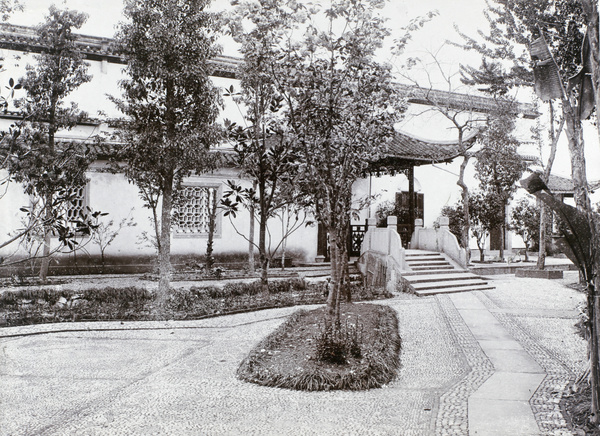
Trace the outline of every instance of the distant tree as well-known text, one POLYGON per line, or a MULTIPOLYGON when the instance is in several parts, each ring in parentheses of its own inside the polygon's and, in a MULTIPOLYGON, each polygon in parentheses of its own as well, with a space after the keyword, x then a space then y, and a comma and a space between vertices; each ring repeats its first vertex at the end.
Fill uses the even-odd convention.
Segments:
POLYGON ((464 241, 462 237, 464 228, 464 218, 462 201, 458 201, 455 205, 451 206, 444 206, 441 210, 440 215, 449 218, 449 229, 451 233, 455 235, 461 247, 468 248, 463 245, 464 241))
POLYGON ((478 248, 480 252, 480 260, 482 263, 485 259, 485 244, 487 237, 493 229, 503 224, 505 205, 503 199, 492 192, 477 192, 470 196, 470 213, 472 226, 471 231, 472 235, 476 238, 478 248))
POLYGON ((501 232, 500 257, 503 258, 507 218, 506 213, 506 207, 517 188, 517 183, 526 168, 526 164, 517 151, 519 142, 513 134, 515 123, 515 117, 510 110, 510 105, 504 107, 498 106, 502 109, 489 115, 485 128, 481 130, 478 140, 482 147, 476 154, 477 159, 475 164, 476 176, 480 183, 480 187, 487 198, 497 200, 501 206, 498 212, 501 214, 500 228, 501 232))
POLYGON ((511 228, 523 239, 525 246, 525 261, 528 261, 527 251, 532 247, 539 243, 539 231, 540 221, 539 217, 540 211, 538 207, 530 202, 527 198, 522 198, 514 206, 511 213, 511 228))
POLYGON ((377 227, 387 227, 387 218, 390 216, 398 216, 398 210, 396 202, 392 201, 385 201, 377 205, 375 212, 376 223, 377 227))
MULTIPOLYGON (((480 191, 469 194, 469 211, 470 233, 475 238, 480 254, 480 260, 482 263, 485 259, 485 244, 490 231, 501 223, 502 217, 501 209, 502 205, 497 196, 484 193, 480 191)), ((453 206, 446 206, 442 208, 441 215, 449 218, 449 226, 450 230, 457 238, 461 244, 461 237, 464 231, 464 210, 461 199, 453 206)))
POLYGON ((42 54, 35 56, 36 66, 28 65, 26 74, 13 89, 21 87, 27 92, 27 98, 15 100, 15 105, 22 113, 23 119, 13 126, 3 142, 3 162, 11 180, 22 184, 26 193, 40 199, 43 215, 38 217, 43 221, 43 251, 39 275, 42 281, 46 281, 52 248, 51 237, 58 232, 59 240, 75 248, 72 225, 61 218, 72 197, 71 192, 87 182, 85 172, 95 155, 90 150, 76 142, 58 143, 55 138, 58 131, 72 128, 86 115, 73 103, 66 108, 63 101, 73 90, 92 79, 87 73, 88 67, 75 45, 75 36, 71 31, 81 27, 88 17, 84 14, 69 10, 61 10, 51 7, 45 22, 36 27, 37 42, 42 48, 42 54))
POLYGON ((163 308, 169 292, 171 271, 170 254, 171 226, 174 194, 183 179, 194 171, 200 173, 212 167, 208 148, 219 140, 220 130, 215 123, 220 103, 219 93, 209 79, 210 67, 208 61, 219 52, 215 43, 218 35, 217 14, 204 10, 210 2, 203 0, 125 0, 124 16, 130 21, 121 23, 116 39, 127 62, 125 70, 129 78, 122 81, 123 100, 113 99, 127 117, 120 131, 127 145, 120 152, 119 158, 124 164, 125 175, 154 197, 161 196, 161 213, 154 220, 157 231, 160 281, 158 301, 163 308))

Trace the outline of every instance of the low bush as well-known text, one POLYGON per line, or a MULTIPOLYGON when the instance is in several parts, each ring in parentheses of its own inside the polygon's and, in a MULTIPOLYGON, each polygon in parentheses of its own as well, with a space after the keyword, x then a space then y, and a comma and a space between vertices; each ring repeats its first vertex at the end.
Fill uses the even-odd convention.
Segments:
POLYGON ((320 361, 339 364, 347 364, 349 356, 359 359, 362 355, 361 347, 362 343, 362 325, 357 321, 352 325, 347 318, 345 324, 341 323, 337 326, 326 320, 323 324, 321 331, 315 340, 316 348, 315 358, 320 361))
POLYGON ((361 390, 380 387, 394 379, 400 364, 399 355, 401 344, 398 329, 398 320, 395 311, 386 306, 363 304, 344 304, 341 317, 342 321, 338 329, 326 324, 325 309, 297 312, 275 331, 260 342, 241 363, 236 374, 240 379, 266 386, 310 391, 339 389, 348 390, 361 390))
MULTIPOLYGON (((79 292, 67 289, 51 288, 24 289, 0 293, 0 325, 10 326, 54 322, 105 320, 148 320, 157 319, 154 303, 155 296, 153 292, 140 287, 129 287, 121 288, 108 287, 91 289, 79 292)), ((297 279, 289 280, 270 280, 268 290, 264 292, 259 282, 243 283, 230 282, 222 288, 211 286, 186 289, 172 289, 167 302, 167 311, 160 317, 174 320, 193 319, 267 308, 284 307, 307 304, 320 304, 326 301, 320 285, 309 285, 303 280, 297 279)), ((361 292, 357 287, 355 300, 385 298, 388 294, 369 291, 361 292)))

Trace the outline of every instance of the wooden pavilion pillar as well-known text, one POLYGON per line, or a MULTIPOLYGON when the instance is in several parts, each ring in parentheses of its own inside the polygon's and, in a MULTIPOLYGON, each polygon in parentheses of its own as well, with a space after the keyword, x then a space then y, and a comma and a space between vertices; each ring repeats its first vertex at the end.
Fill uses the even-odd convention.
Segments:
POLYGON ((412 235, 414 231, 415 213, 415 201, 414 178, 414 164, 411 164, 408 168, 407 175, 409 187, 409 223, 410 235, 412 235))

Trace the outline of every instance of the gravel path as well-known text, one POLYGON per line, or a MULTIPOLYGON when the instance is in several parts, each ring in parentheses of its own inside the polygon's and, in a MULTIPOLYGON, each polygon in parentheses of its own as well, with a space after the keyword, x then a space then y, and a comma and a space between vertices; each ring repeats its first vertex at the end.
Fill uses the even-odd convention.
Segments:
MULTIPOLYGON (((117 323, 84 323, 4 328, 0 333, 0 435, 33 434, 64 435, 82 434, 97 435, 197 434, 216 435, 254 434, 259 435, 468 435, 466 408, 468 395, 484 382, 493 369, 447 296, 420 298, 404 294, 383 302, 398 311, 403 342, 402 367, 396 380, 383 388, 364 392, 300 392, 262 387, 242 382, 235 378, 236 367, 253 345, 281 324, 294 308, 276 309, 197 321, 117 323), (47 334, 31 334, 57 329, 64 331, 47 334)), ((578 306, 585 296, 563 285, 577 280, 575 275, 560 282, 502 276, 492 280, 497 290, 475 294, 549 374, 531 402, 542 434, 569 434, 556 406, 562 388, 585 366, 585 342, 573 333, 578 306)))

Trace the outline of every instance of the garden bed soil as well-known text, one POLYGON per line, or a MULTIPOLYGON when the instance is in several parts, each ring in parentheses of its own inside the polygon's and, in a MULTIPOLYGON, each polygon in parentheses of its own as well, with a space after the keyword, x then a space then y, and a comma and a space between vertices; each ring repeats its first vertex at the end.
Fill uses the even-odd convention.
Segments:
POLYGON ((347 331, 358 332, 360 356, 347 355, 345 364, 329 363, 318 358, 319 339, 325 329, 326 309, 322 308, 311 311, 299 311, 277 330, 258 344, 241 364, 238 370, 238 377, 243 380, 266 386, 312 391, 341 389, 350 390, 361 390, 380 387, 392 381, 395 377, 400 364, 399 355, 401 343, 398 330, 398 322, 395 311, 386 306, 367 304, 343 304, 341 308, 341 329, 347 331))
POLYGON ((593 427, 589 422, 591 402, 591 390, 589 385, 584 384, 579 391, 563 397, 560 404, 563 415, 567 418, 574 435, 591 436, 600 436, 600 429, 593 427))

